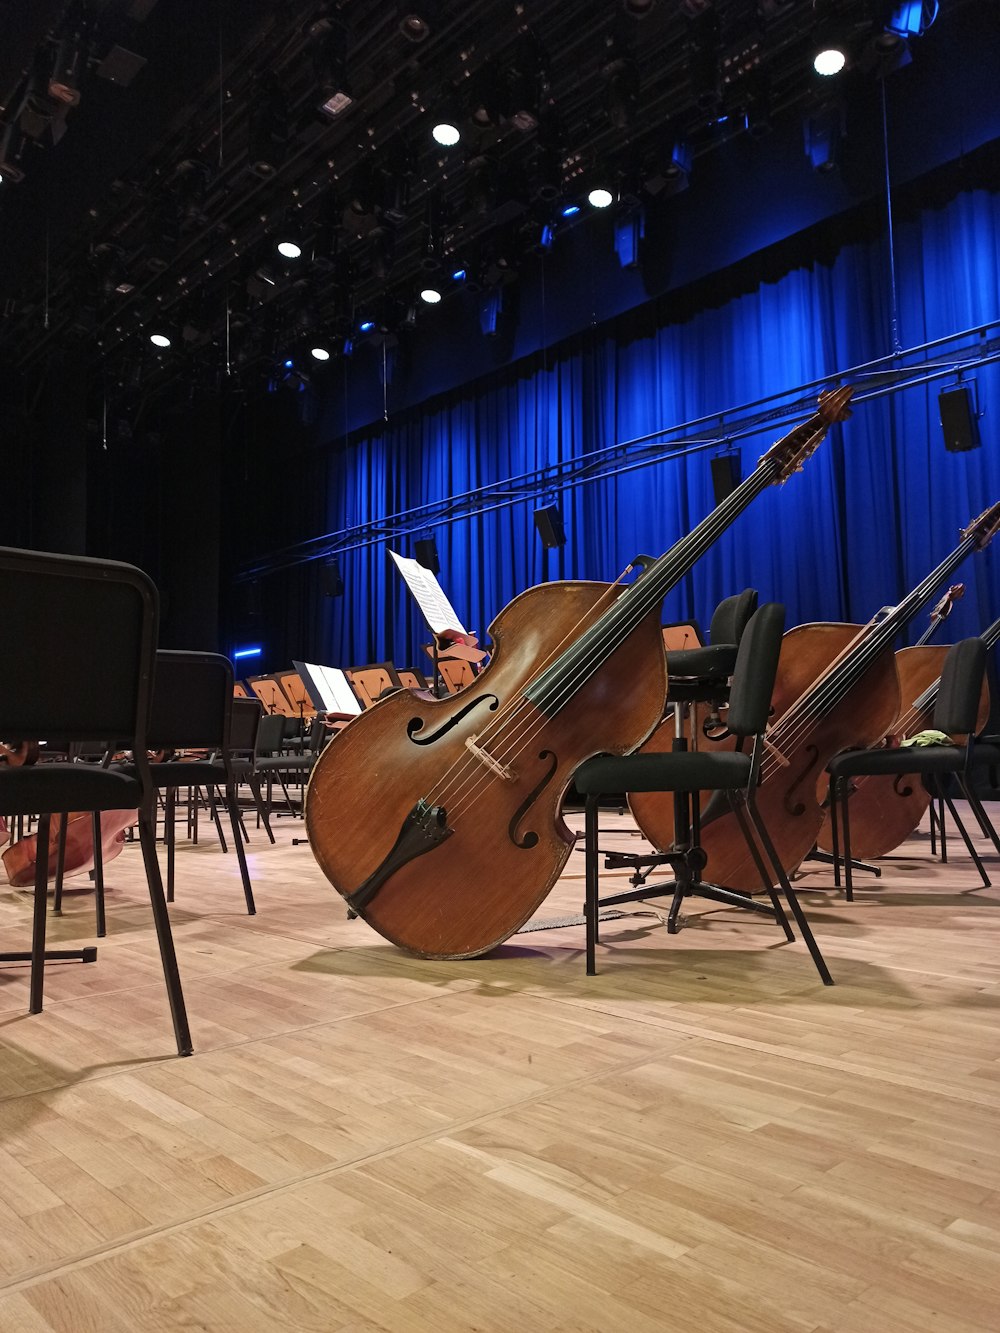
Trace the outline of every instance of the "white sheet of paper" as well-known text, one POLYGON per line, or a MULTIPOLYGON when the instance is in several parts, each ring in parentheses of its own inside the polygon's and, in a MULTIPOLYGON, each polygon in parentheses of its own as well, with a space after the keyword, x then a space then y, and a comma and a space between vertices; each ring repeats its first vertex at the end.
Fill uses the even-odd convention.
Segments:
POLYGON ((354 693, 344 672, 338 668, 308 663, 295 662, 294 666, 306 680, 311 680, 320 695, 319 705, 324 711, 347 716, 359 715, 363 708, 354 693))
POLYGON ((390 554, 423 614, 431 631, 437 635, 447 631, 455 631, 464 635, 468 633, 433 573, 414 559, 403 557, 390 550, 390 554))

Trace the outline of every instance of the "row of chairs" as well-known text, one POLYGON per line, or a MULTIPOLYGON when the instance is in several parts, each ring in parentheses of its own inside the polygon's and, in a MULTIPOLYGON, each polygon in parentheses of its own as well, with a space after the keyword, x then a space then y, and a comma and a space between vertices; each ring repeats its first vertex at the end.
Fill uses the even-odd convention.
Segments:
MULTIPOLYGON (((587 974, 595 973, 601 910, 625 902, 672 895, 669 921, 675 924, 678 907, 689 893, 772 916, 789 940, 794 936, 773 883, 779 886, 825 985, 833 981, 755 803, 761 759, 783 633, 784 608, 772 603, 756 609, 756 593, 748 590, 722 603, 712 620, 712 646, 668 654, 673 706, 678 722, 678 742, 672 752, 596 757, 578 768, 573 781, 585 801, 585 905, 587 974), (682 836, 676 849, 650 855, 608 854, 605 867, 631 867, 642 887, 611 896, 599 897, 598 809, 610 793, 675 792, 682 836), (703 792, 724 793, 755 862, 769 903, 702 881, 705 858, 699 842, 698 801, 703 792), (738 750, 690 751, 680 739, 682 709, 698 702, 727 703, 726 727, 737 738, 738 750), (674 877, 667 885, 645 883, 645 874, 661 862, 671 865, 674 877)), ((946 805, 986 885, 991 883, 949 792, 948 779, 955 781, 982 831, 1000 853, 1000 840, 975 790, 972 779, 979 770, 1000 768, 1000 744, 977 742, 975 733, 986 664, 986 643, 980 637, 956 643, 945 657, 932 724, 941 733, 965 738, 963 743, 889 749, 877 748, 847 751, 831 760, 829 770, 836 885, 844 868, 846 898, 852 898, 849 798, 856 778, 870 774, 918 774, 940 805, 946 805)))
MULTIPOLYGON (((0 601, 9 627, 0 659, 0 737, 35 739, 71 751, 98 746, 108 753, 128 751, 129 762, 43 762, 26 767, 0 766, 0 811, 11 816, 38 816, 31 953, 1 953, 0 962, 31 961, 29 1012, 42 1011, 45 961, 70 958, 92 962, 96 950, 46 950, 47 884, 52 816, 78 811, 137 811, 136 825, 178 1054, 191 1054, 192 1043, 156 847, 158 797, 182 787, 223 788, 248 912, 255 912, 237 800, 237 784, 254 776, 253 739, 261 715, 257 701, 234 701, 232 664, 221 655, 157 650, 158 596, 152 581, 137 568, 116 562, 0 548, 0 601), (158 750, 204 750, 205 758, 151 763, 150 754, 158 750)), ((103 934, 103 883, 99 838, 95 837, 95 875, 99 934, 103 934)), ((168 878, 173 890, 173 844, 168 836, 168 878)))

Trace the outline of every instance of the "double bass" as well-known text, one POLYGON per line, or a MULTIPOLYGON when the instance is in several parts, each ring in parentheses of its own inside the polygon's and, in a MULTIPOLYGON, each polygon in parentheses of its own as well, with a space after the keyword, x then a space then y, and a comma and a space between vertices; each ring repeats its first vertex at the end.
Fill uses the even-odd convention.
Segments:
MULTIPOLYGON (((767 732, 756 802, 786 873, 791 873, 814 846, 825 816, 819 793, 825 789, 825 771, 829 760, 846 747, 876 745, 887 733, 899 711, 899 687, 892 644, 899 630, 929 602, 935 590, 971 552, 984 549, 1000 525, 1000 502, 969 524, 958 547, 892 610, 863 627, 844 624, 811 624, 797 627, 784 635, 772 703, 775 720, 767 732)), ((750 893, 759 891, 759 875, 732 812, 712 798, 701 818, 701 845, 707 857, 705 878, 750 893)), ((655 847, 669 848, 673 835, 672 801, 655 793, 630 797, 630 806, 642 833, 655 847)))
POLYGON ((598 752, 627 753, 638 745, 662 717, 667 680, 659 617, 662 598, 759 493, 790 476, 817 447, 832 422, 846 419, 852 389, 844 387, 820 395, 817 413, 764 454, 756 470, 702 522, 628 585, 563 582, 541 585, 517 596, 489 627, 494 647, 490 664, 465 691, 441 700, 423 700, 401 691, 379 702, 332 739, 312 770, 304 814, 312 850, 323 872, 351 909, 391 942, 423 958, 465 958, 484 954, 514 933, 536 910, 561 872, 575 840, 560 815, 562 797, 579 763, 598 752), (626 693, 619 686, 627 659, 636 686, 626 693))

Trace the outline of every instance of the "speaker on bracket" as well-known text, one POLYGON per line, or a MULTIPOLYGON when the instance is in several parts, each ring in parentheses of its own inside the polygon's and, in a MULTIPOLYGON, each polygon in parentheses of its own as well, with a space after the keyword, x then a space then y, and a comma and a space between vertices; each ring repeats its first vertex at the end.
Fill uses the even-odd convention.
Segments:
POLYGON ((711 468, 714 497, 716 506, 720 505, 741 483, 741 463, 739 454, 732 453, 716 456, 711 459, 711 468))
POLYGON ((552 549, 565 545, 565 532, 560 510, 556 504, 534 510, 534 521, 544 547, 552 549))
POLYGON ((440 562, 435 538, 431 538, 418 540, 414 543, 415 557, 418 563, 436 575, 440 573, 440 562))
POLYGON ((950 452, 965 452, 979 447, 980 443, 977 415, 970 391, 966 386, 958 386, 939 392, 938 399, 940 420, 946 450, 950 452))
POLYGON ((332 556, 323 561, 320 572, 323 597, 341 597, 344 592, 344 584, 337 559, 332 556))

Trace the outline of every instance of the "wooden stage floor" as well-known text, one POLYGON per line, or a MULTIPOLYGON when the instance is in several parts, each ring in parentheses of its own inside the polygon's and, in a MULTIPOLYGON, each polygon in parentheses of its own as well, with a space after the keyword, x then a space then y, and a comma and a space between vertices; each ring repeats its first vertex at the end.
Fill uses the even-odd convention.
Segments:
MULTIPOLYGON (((823 988, 801 943, 787 947, 773 925, 701 902, 676 938, 651 914, 606 924, 597 978, 584 977, 582 925, 519 936, 489 959, 448 964, 409 959, 346 914, 285 818, 275 848, 253 833, 251 859, 259 916, 245 916, 235 861, 210 841, 178 851, 178 903, 171 909, 197 1054, 176 1059, 136 847, 109 866, 109 932, 95 965, 51 965, 45 1014, 27 1017, 27 968, 0 967, 0 1330, 4 1333, 229 1333, 472 1333, 996 1333, 1000 1310, 1000 889, 980 890, 963 849, 941 868, 920 835, 849 906, 832 889, 824 866, 800 881, 804 902, 838 985, 823 988)), ((31 898, 0 890, 3 948, 26 947, 31 898)), ((73 892, 51 939, 92 941, 93 899, 73 892)), ((577 853, 541 916, 557 919, 580 911, 583 855, 577 853)), ((634 843, 621 820, 608 841, 634 843)))

